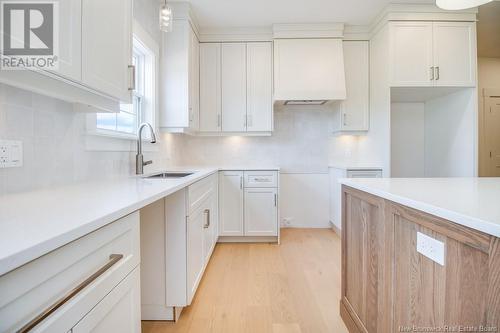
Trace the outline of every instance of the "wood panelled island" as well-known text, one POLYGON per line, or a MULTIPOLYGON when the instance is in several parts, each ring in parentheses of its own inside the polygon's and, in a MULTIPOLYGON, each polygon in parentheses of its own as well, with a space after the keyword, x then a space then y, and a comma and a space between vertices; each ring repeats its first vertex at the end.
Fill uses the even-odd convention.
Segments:
POLYGON ((500 178, 493 179, 458 178, 450 179, 342 179, 342 295, 340 309, 341 315, 350 332, 386 333, 391 332, 500 332, 500 178), (431 239, 442 245, 443 261, 430 259, 439 252, 439 247, 425 247, 427 243, 422 243, 422 239, 431 239))

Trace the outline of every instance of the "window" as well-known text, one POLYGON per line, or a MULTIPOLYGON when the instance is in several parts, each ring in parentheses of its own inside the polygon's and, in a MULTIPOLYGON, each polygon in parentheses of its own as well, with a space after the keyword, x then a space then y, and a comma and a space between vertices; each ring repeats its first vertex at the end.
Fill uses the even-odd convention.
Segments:
POLYGON ((143 42, 134 30, 132 63, 135 68, 135 89, 133 92, 133 104, 120 104, 120 113, 98 113, 96 116, 96 132, 102 134, 120 137, 131 137, 137 134, 138 125, 143 122, 150 122, 154 128, 156 98, 155 87, 156 60, 157 56, 155 52, 143 42))

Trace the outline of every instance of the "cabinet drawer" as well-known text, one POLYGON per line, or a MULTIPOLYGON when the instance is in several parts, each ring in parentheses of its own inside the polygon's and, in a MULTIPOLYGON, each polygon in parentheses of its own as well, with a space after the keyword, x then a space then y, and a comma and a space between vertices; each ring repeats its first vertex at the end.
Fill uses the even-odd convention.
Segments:
POLYGON ((245 188, 251 188, 255 187, 259 188, 268 187, 278 187, 278 171, 244 171, 244 184, 245 188))
POLYGON ((217 173, 202 179, 188 187, 188 212, 190 213, 197 209, 206 198, 209 197, 212 193, 216 192, 217 188, 218 179, 217 173))
POLYGON ((347 173, 347 178, 382 178, 382 170, 348 170, 347 173))
POLYGON ((135 212, 98 230, 91 233, 0 277, 0 332, 10 332, 19 329, 64 297, 96 273, 98 277, 65 302, 62 306, 41 322, 32 330, 36 332, 67 332, 127 275, 140 264, 139 223, 139 213, 135 212), (112 260, 111 254, 123 255, 112 260), (109 264, 107 270, 102 269, 109 264))

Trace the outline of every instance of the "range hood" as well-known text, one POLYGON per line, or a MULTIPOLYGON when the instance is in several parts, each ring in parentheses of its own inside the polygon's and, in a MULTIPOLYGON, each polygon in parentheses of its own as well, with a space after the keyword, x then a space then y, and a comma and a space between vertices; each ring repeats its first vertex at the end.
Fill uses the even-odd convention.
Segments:
POLYGON ((314 38, 309 34, 298 34, 295 30, 293 35, 301 38, 293 37, 289 34, 275 34, 274 45, 274 103, 289 105, 321 105, 334 100, 344 100, 346 96, 346 87, 342 39, 338 35, 321 35, 314 38))

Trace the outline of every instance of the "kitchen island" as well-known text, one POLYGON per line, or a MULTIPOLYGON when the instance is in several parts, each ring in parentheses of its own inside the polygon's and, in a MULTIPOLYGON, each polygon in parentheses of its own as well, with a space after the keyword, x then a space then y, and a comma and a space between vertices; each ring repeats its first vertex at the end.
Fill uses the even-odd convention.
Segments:
POLYGON ((459 178, 437 179, 342 179, 342 295, 340 307, 341 316, 351 332, 499 332, 500 325, 500 178, 459 178))

